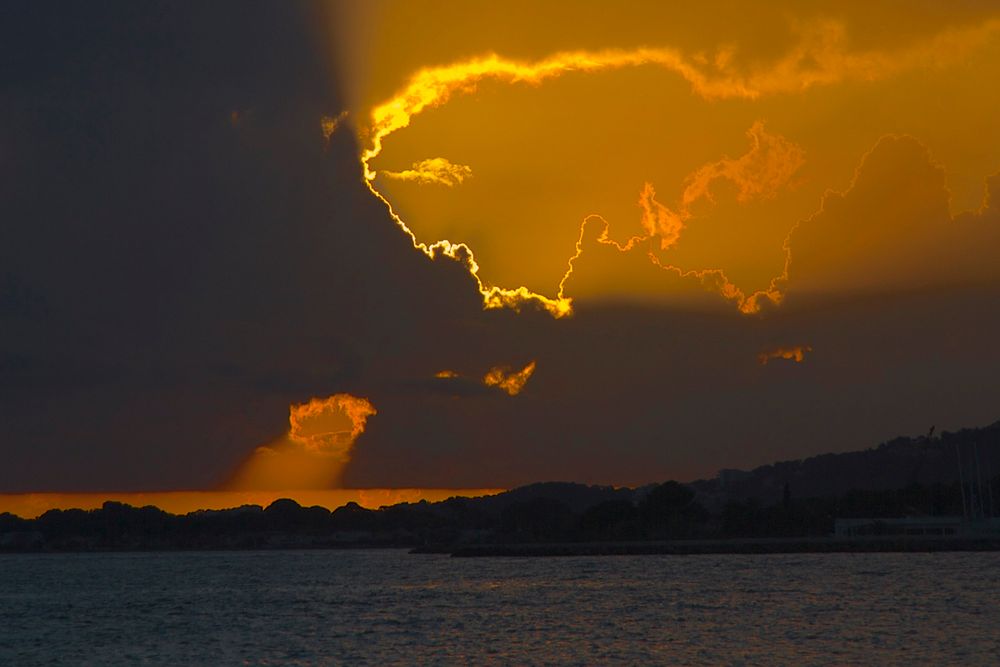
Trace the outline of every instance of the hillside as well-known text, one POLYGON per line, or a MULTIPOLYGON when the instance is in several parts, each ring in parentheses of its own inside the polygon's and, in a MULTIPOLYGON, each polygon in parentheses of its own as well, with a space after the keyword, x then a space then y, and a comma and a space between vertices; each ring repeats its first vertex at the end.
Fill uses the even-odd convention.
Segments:
POLYGON ((251 505, 229 510, 172 515, 154 507, 137 508, 111 501, 98 510, 52 510, 31 521, 0 513, 0 551, 83 550, 330 548, 386 546, 449 550, 460 545, 645 541, 688 539, 775 538, 819 537, 831 534, 835 517, 961 516, 971 494, 978 499, 980 515, 997 515, 1000 493, 1000 433, 1000 421, 986 427, 914 438, 899 437, 867 450, 776 463, 748 471, 724 470, 715 479, 683 484, 672 481, 632 489, 559 482, 538 483, 481 498, 456 497, 440 502, 405 503, 369 510, 352 503, 331 511, 322 507, 303 507, 291 499, 277 500, 266 508, 251 505), (964 499, 959 490, 959 461, 966 486, 964 499))
POLYGON ((690 486, 697 492, 699 500, 709 507, 720 507, 730 500, 756 499, 766 504, 782 500, 786 483, 793 498, 810 498, 839 496, 852 491, 877 491, 902 488, 915 484, 926 486, 951 484, 959 480, 960 456, 965 483, 980 477, 984 482, 1000 471, 1000 420, 988 426, 919 437, 898 437, 869 449, 836 454, 825 454, 800 460, 790 460, 762 466, 749 471, 723 470, 715 479, 694 481, 690 486), (976 473, 976 452, 980 474, 976 473))

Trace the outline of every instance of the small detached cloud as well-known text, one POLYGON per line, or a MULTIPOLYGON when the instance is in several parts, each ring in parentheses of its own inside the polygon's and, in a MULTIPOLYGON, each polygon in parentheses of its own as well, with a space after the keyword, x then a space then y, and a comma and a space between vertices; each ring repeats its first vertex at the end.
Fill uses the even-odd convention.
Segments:
POLYGON ((521 392, 532 375, 536 367, 536 362, 532 361, 519 370, 515 370, 511 367, 505 365, 492 367, 481 377, 463 375, 453 370, 447 369, 435 373, 433 391, 454 396, 469 396, 495 394, 494 389, 501 391, 510 396, 515 396, 521 392))
POLYGON ((513 371, 509 366, 497 366, 490 369, 483 378, 483 383, 487 386, 491 386, 496 387, 504 391, 511 396, 515 396, 521 392, 536 368, 536 362, 532 361, 519 371, 513 371))
POLYGON ((758 362, 762 365, 766 365, 772 360, 789 360, 799 364, 804 361, 807 353, 811 353, 813 349, 810 345, 801 346, 780 347, 764 351, 758 354, 758 362))
POLYGON ((322 116, 320 122, 321 131, 325 140, 329 141, 330 138, 346 118, 349 112, 345 110, 336 116, 322 116))
POLYGON ((461 184, 473 174, 470 166, 452 163, 445 158, 430 158, 413 164, 410 169, 397 172, 391 171, 382 171, 380 175, 397 180, 412 181, 422 185, 435 184, 450 187, 461 184))

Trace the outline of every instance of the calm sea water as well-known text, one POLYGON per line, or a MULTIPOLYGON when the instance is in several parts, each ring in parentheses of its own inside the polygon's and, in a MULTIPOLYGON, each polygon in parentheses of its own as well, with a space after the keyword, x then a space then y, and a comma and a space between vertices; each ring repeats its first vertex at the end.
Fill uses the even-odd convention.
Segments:
POLYGON ((546 559, 453 559, 442 556, 414 556, 401 551, 313 551, 110 554, 0 555, 0 665, 333 665, 442 663, 549 664, 999 664, 1000 657, 1000 554, 854 554, 777 556, 597 557, 546 559))

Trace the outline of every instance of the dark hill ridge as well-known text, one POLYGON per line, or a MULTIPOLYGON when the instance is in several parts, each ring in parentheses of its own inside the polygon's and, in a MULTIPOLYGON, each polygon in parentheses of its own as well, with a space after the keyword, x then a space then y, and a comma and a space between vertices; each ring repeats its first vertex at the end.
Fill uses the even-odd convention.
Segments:
POLYGON ((800 460, 792 460, 761 466, 750 471, 722 470, 715 479, 695 481, 690 485, 707 506, 719 507, 729 500, 756 499, 764 503, 773 503, 783 499, 785 483, 794 497, 829 497, 842 495, 850 491, 878 491, 903 488, 915 484, 926 486, 951 484, 959 480, 959 461, 961 456, 963 480, 967 483, 979 477, 984 481, 1000 472, 1000 420, 986 427, 963 429, 955 433, 943 432, 938 436, 898 437, 866 450, 835 454, 825 454, 800 460), (979 473, 975 470, 977 452, 979 473))
POLYGON ((537 483, 483 498, 456 497, 440 502, 404 503, 372 510, 351 503, 332 512, 322 507, 304 507, 286 498, 263 508, 254 504, 227 510, 193 512, 179 517, 150 506, 139 508, 108 501, 100 510, 52 510, 33 520, 0 513, 0 551, 87 550, 321 548, 367 546, 401 546, 450 551, 463 545, 496 544, 662 541, 683 539, 780 538, 829 536, 835 517, 897 517, 907 515, 962 515, 963 501, 958 482, 960 459, 965 483, 975 482, 984 515, 1000 514, 1000 440, 1000 421, 987 427, 915 438, 897 438, 869 450, 775 463, 748 471, 723 470, 716 479, 683 484, 671 481, 633 489, 559 482, 537 483))
POLYGON ((571 511, 580 513, 600 503, 618 500, 632 501, 636 491, 627 487, 593 486, 569 482, 540 482, 520 487, 492 496, 475 499, 474 502, 487 511, 500 512, 512 504, 526 502, 541 498, 554 500, 565 504, 571 511))

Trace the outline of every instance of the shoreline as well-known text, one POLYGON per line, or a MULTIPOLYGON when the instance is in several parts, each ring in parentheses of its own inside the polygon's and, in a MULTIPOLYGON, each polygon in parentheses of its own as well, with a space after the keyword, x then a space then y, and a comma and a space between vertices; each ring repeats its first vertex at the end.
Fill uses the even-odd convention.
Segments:
POLYGON ((883 536, 850 539, 831 537, 809 538, 762 538, 636 542, 544 543, 520 544, 467 545, 448 549, 416 548, 411 553, 447 553, 458 558, 491 557, 550 557, 640 555, 749 555, 815 553, 907 553, 1000 551, 1000 536, 958 537, 883 536))
POLYGON ((659 541, 599 542, 567 542, 446 545, 434 544, 415 546, 411 543, 321 542, 259 542, 243 544, 211 545, 100 546, 81 545, 76 548, 56 548, 4 545, 0 546, 0 556, 18 554, 119 553, 160 553, 193 552, 405 550, 411 555, 445 555, 457 558, 517 557, 522 558, 549 557, 665 555, 687 556, 702 555, 763 555, 780 554, 989 552, 1000 551, 1000 536, 989 535, 980 537, 932 537, 908 536, 845 538, 830 537, 796 538, 748 538, 659 541))

